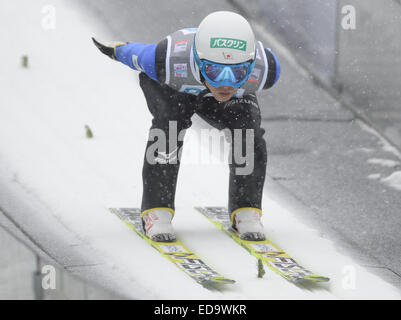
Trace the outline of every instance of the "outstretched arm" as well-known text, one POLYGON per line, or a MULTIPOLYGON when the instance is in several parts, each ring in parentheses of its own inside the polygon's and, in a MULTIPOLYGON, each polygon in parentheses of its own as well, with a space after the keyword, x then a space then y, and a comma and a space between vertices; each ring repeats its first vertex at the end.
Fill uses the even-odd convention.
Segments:
POLYGON ((157 44, 146 44, 133 42, 129 43, 117 43, 109 45, 104 44, 93 38, 92 39, 97 48, 103 53, 113 59, 121 62, 133 69, 137 71, 141 71, 147 74, 152 80, 158 81, 156 71, 156 52, 157 44))

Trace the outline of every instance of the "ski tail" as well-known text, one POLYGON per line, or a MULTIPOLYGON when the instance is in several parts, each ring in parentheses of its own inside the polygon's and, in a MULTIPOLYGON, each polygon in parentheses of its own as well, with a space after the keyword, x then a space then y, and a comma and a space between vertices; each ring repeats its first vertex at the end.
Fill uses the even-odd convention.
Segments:
POLYGON ((145 235, 143 228, 142 221, 140 217, 141 211, 139 208, 109 208, 110 212, 117 216, 121 221, 134 231, 149 244, 158 251, 161 255, 169 260, 177 267, 197 282, 206 287, 224 284, 231 284, 236 282, 231 279, 222 276, 207 265, 194 253, 191 251, 178 239, 174 242, 159 242, 153 241, 145 235))
POLYGON ((314 273, 306 269, 297 263, 292 257, 267 238, 263 241, 250 241, 241 239, 235 231, 231 227, 229 214, 226 208, 222 207, 194 207, 213 224, 219 229, 228 235, 237 243, 248 251, 251 255, 260 260, 273 271, 286 279, 294 283, 308 283, 325 282, 329 281, 329 277, 322 276, 314 273))

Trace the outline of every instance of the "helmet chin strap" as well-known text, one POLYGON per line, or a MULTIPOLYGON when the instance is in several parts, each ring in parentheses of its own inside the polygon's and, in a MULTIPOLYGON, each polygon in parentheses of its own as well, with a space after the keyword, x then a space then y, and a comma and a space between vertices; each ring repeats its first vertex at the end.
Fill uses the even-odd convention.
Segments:
POLYGON ((206 83, 206 81, 201 72, 199 72, 200 77, 200 81, 206 86, 205 81, 206 83))
MULTIPOLYGON (((195 78, 201 82, 201 83, 205 85, 205 80, 196 61, 195 62, 195 58, 194 57, 193 62, 195 69, 196 73, 195 78)), ((192 47, 192 55, 193 53, 194 47, 193 49, 192 47)))
POLYGON ((206 84, 206 80, 205 79, 200 71, 200 70, 195 60, 194 59, 195 68, 195 72, 196 70, 198 80, 205 86, 205 89, 202 90, 197 97, 196 100, 199 101, 204 98, 205 95, 209 93, 212 93, 209 88, 206 84))
POLYGON ((204 88, 197 97, 196 100, 199 101, 207 94, 210 93, 212 93, 206 84, 206 80, 205 79, 200 71, 200 70, 195 60, 194 61, 195 69, 197 76, 198 80, 205 86, 205 90, 204 88))
POLYGON ((206 80, 200 71, 200 70, 196 62, 194 60, 195 65, 195 69, 197 73, 198 78, 200 81, 205 87, 205 89, 200 93, 198 97, 203 98, 203 96, 209 93, 212 93, 209 88, 206 84, 206 80))

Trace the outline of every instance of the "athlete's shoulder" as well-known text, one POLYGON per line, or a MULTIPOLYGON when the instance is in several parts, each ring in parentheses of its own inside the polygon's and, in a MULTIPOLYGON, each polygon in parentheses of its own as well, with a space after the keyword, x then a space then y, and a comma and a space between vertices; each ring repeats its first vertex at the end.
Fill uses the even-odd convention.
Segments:
MULTIPOLYGON (((157 44, 155 60, 157 77, 160 83, 166 83, 166 59, 168 59, 169 51, 171 54, 171 50, 172 40, 178 38, 182 36, 192 35, 196 33, 197 28, 185 28, 176 31, 168 35, 164 38, 157 44)), ((174 51, 177 52, 186 50, 188 44, 188 40, 182 40, 174 44, 174 51)))
POLYGON ((193 95, 199 95, 205 88, 198 75, 193 57, 193 53, 192 48, 197 28, 184 28, 173 32, 168 35, 157 44, 156 55, 156 65, 157 75, 160 83, 168 86, 177 91, 193 95))
POLYGON ((157 44, 155 58, 156 71, 158 80, 161 83, 165 83, 166 77, 166 59, 167 53, 168 41, 167 37, 163 39, 157 44))
POLYGON ((266 81, 264 85, 263 89, 268 89, 272 87, 278 80, 280 76, 281 71, 281 67, 278 59, 274 52, 269 48, 265 48, 265 53, 267 61, 268 69, 268 73, 266 81))

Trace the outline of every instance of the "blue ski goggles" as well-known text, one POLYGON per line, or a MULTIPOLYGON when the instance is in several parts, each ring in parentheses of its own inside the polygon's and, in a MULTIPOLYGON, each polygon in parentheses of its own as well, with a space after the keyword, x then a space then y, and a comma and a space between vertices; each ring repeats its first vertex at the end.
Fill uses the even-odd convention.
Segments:
POLYGON ((248 79, 255 65, 256 60, 246 62, 238 64, 221 64, 217 63, 207 60, 203 59, 201 60, 198 55, 194 46, 193 51, 195 60, 199 68, 201 73, 207 82, 211 85, 216 88, 222 86, 230 86, 236 88, 241 87, 248 79))

